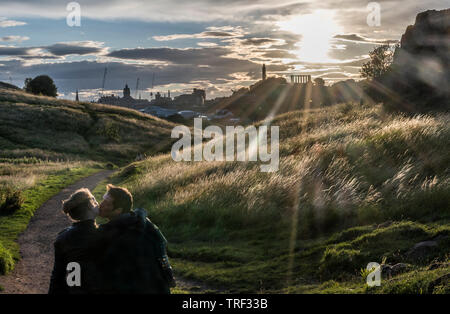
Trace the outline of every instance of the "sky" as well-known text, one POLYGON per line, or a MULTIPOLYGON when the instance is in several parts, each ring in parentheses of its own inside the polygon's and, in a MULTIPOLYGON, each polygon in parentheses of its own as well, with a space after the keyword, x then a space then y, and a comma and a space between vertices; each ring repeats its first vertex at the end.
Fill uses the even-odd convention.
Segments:
POLYGON ((73 99, 77 89, 82 100, 96 100, 101 92, 105 67, 107 72, 103 93, 121 95, 125 84, 129 85, 133 97, 150 98, 150 91, 165 93, 170 90, 172 96, 191 92, 193 88, 205 88, 208 99, 230 95, 232 91, 252 84, 261 78, 262 63, 266 64, 268 75, 288 77, 292 74, 307 74, 324 79, 327 84, 346 79, 359 79, 359 69, 368 59, 368 53, 378 45, 398 41, 408 25, 413 24, 417 13, 430 9, 440 10, 450 7, 450 0, 380 0, 374 5, 362 0, 306 0, 302 1, 274 0, 154 0, 150 1, 138 0, 80 0, 76 2, 51 0, 0 0, 0 80, 22 87, 25 78, 45 74, 54 78, 60 98, 73 99), (135 90, 138 77, 140 86, 135 90))

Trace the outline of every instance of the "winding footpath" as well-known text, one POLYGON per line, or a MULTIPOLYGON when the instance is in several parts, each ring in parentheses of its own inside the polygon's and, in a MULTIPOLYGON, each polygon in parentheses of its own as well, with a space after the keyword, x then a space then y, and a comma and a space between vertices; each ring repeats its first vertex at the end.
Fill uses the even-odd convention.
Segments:
MULTIPOLYGON (((92 190, 102 181, 108 178, 114 171, 102 171, 82 179, 64 189, 47 201, 39 208, 38 208, 28 224, 27 228, 19 237, 18 242, 20 246, 20 250, 21 258, 16 265, 12 272, 5 276, 0 276, 0 285, 3 289, 0 294, 47 294, 54 260, 54 249, 53 244, 59 232, 72 224, 69 218, 61 212, 61 207, 62 201, 66 199, 76 190, 84 187, 92 190)), ((177 288, 189 293, 201 293, 214 290, 201 283, 181 278, 177 276, 177 288)))
POLYGON ((59 232, 70 225, 71 223, 67 216, 63 215, 61 211, 61 205, 62 201, 68 198, 75 190, 85 187, 92 190, 103 180, 112 174, 113 171, 102 171, 83 179, 65 188, 46 202, 37 210, 31 219, 26 230, 19 237, 18 241, 20 248, 21 259, 16 265, 14 270, 6 276, 0 276, 0 286, 4 288, 0 293, 7 294, 46 294, 48 290, 51 273, 53 267, 54 251, 53 244, 59 232))

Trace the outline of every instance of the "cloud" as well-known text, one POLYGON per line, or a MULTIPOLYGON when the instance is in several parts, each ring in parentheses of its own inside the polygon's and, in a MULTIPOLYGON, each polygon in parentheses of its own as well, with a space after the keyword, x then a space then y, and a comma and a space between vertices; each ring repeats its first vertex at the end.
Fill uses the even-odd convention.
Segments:
POLYGON ((29 55, 29 50, 30 52, 31 48, 23 47, 16 47, 4 46, 0 46, 0 56, 20 56, 29 55))
POLYGON ((241 27, 223 26, 225 27, 208 27, 206 31, 200 33, 188 34, 176 34, 160 36, 153 36, 152 38, 157 41, 168 41, 180 39, 190 39, 192 38, 203 39, 220 38, 218 39, 237 37, 242 37, 244 34, 241 27))
POLYGON ((201 64, 216 65, 226 58, 221 58, 231 52, 225 47, 213 47, 211 48, 188 48, 184 49, 174 48, 140 48, 122 49, 110 52, 107 56, 110 57, 122 59, 133 60, 162 61, 177 64, 201 64))
POLYGON ((15 56, 24 59, 37 59, 41 58, 46 59, 54 59, 61 57, 72 55, 102 55, 108 53, 108 48, 103 47, 103 42, 87 41, 75 42, 57 43, 52 45, 32 47, 0 46, 0 56, 15 56))
POLYGON ((333 37, 333 38, 348 41, 361 43, 380 44, 394 44, 398 42, 398 40, 377 39, 373 39, 369 38, 356 34, 338 34, 333 37))
POLYGON ((286 59, 297 59, 297 55, 293 54, 288 51, 284 50, 275 49, 273 50, 262 50, 262 52, 264 52, 262 56, 267 58, 286 59))
POLYGON ((90 41, 86 41, 82 42, 75 42, 57 43, 52 45, 41 47, 46 50, 55 56, 80 55, 94 55, 103 54, 107 53, 107 48, 102 47, 104 43, 100 42, 90 41))
POLYGON ((0 28, 12 27, 25 25, 28 23, 19 21, 13 20, 9 20, 4 17, 0 17, 0 28))
POLYGON ((198 42, 197 45, 203 47, 217 47, 218 45, 217 43, 209 42, 198 42))
POLYGON ((5 36, 0 38, 0 42, 20 42, 25 41, 30 39, 30 38, 26 36, 11 35, 9 36, 5 36))
MULTIPOLYGON (((269 38, 249 38, 242 40, 241 44, 242 43, 244 45, 251 45, 258 46, 270 44, 274 44, 276 43, 280 44, 280 40, 279 39, 269 38)), ((281 43, 285 42, 281 40, 281 43)))
MULTIPOLYGON (((154 0, 150 1, 134 0, 121 1, 99 0, 95 1, 87 0, 77 0, 81 7, 82 17, 91 19, 102 20, 129 19, 147 21, 168 21, 172 22, 187 21, 199 22, 204 21, 216 21, 259 19, 263 15, 285 15, 291 12, 299 12, 301 4, 292 4, 292 0, 278 0, 276 7, 271 0, 192 0, 188 1, 170 0, 154 0)), ((29 0, 14 0, 2 4, 2 13, 10 16, 60 18, 65 18, 67 14, 66 7, 67 3, 56 0, 42 0, 38 2, 29 0)))

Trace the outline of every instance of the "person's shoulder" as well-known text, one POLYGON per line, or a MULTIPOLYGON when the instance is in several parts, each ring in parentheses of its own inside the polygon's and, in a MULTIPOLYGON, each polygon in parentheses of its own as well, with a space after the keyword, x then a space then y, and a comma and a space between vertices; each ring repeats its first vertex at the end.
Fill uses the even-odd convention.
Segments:
POLYGON ((65 241, 70 235, 72 230, 73 230, 73 226, 69 226, 58 233, 56 238, 55 245, 56 245, 65 241))

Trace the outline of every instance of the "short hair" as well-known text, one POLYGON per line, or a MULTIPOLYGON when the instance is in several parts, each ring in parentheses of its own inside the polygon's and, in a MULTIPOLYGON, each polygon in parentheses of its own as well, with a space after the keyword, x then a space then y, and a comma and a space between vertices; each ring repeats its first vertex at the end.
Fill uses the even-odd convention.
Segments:
POLYGON ((95 206, 94 204, 95 198, 90 191, 86 188, 81 188, 73 193, 69 198, 63 201, 62 208, 64 213, 69 215, 72 219, 77 220, 82 220, 86 218, 89 211, 93 209, 95 206))
POLYGON ((112 197, 114 209, 121 208, 123 213, 129 212, 132 210, 133 200, 132 194, 125 188, 119 187, 117 187, 111 184, 107 184, 107 193, 112 197))

